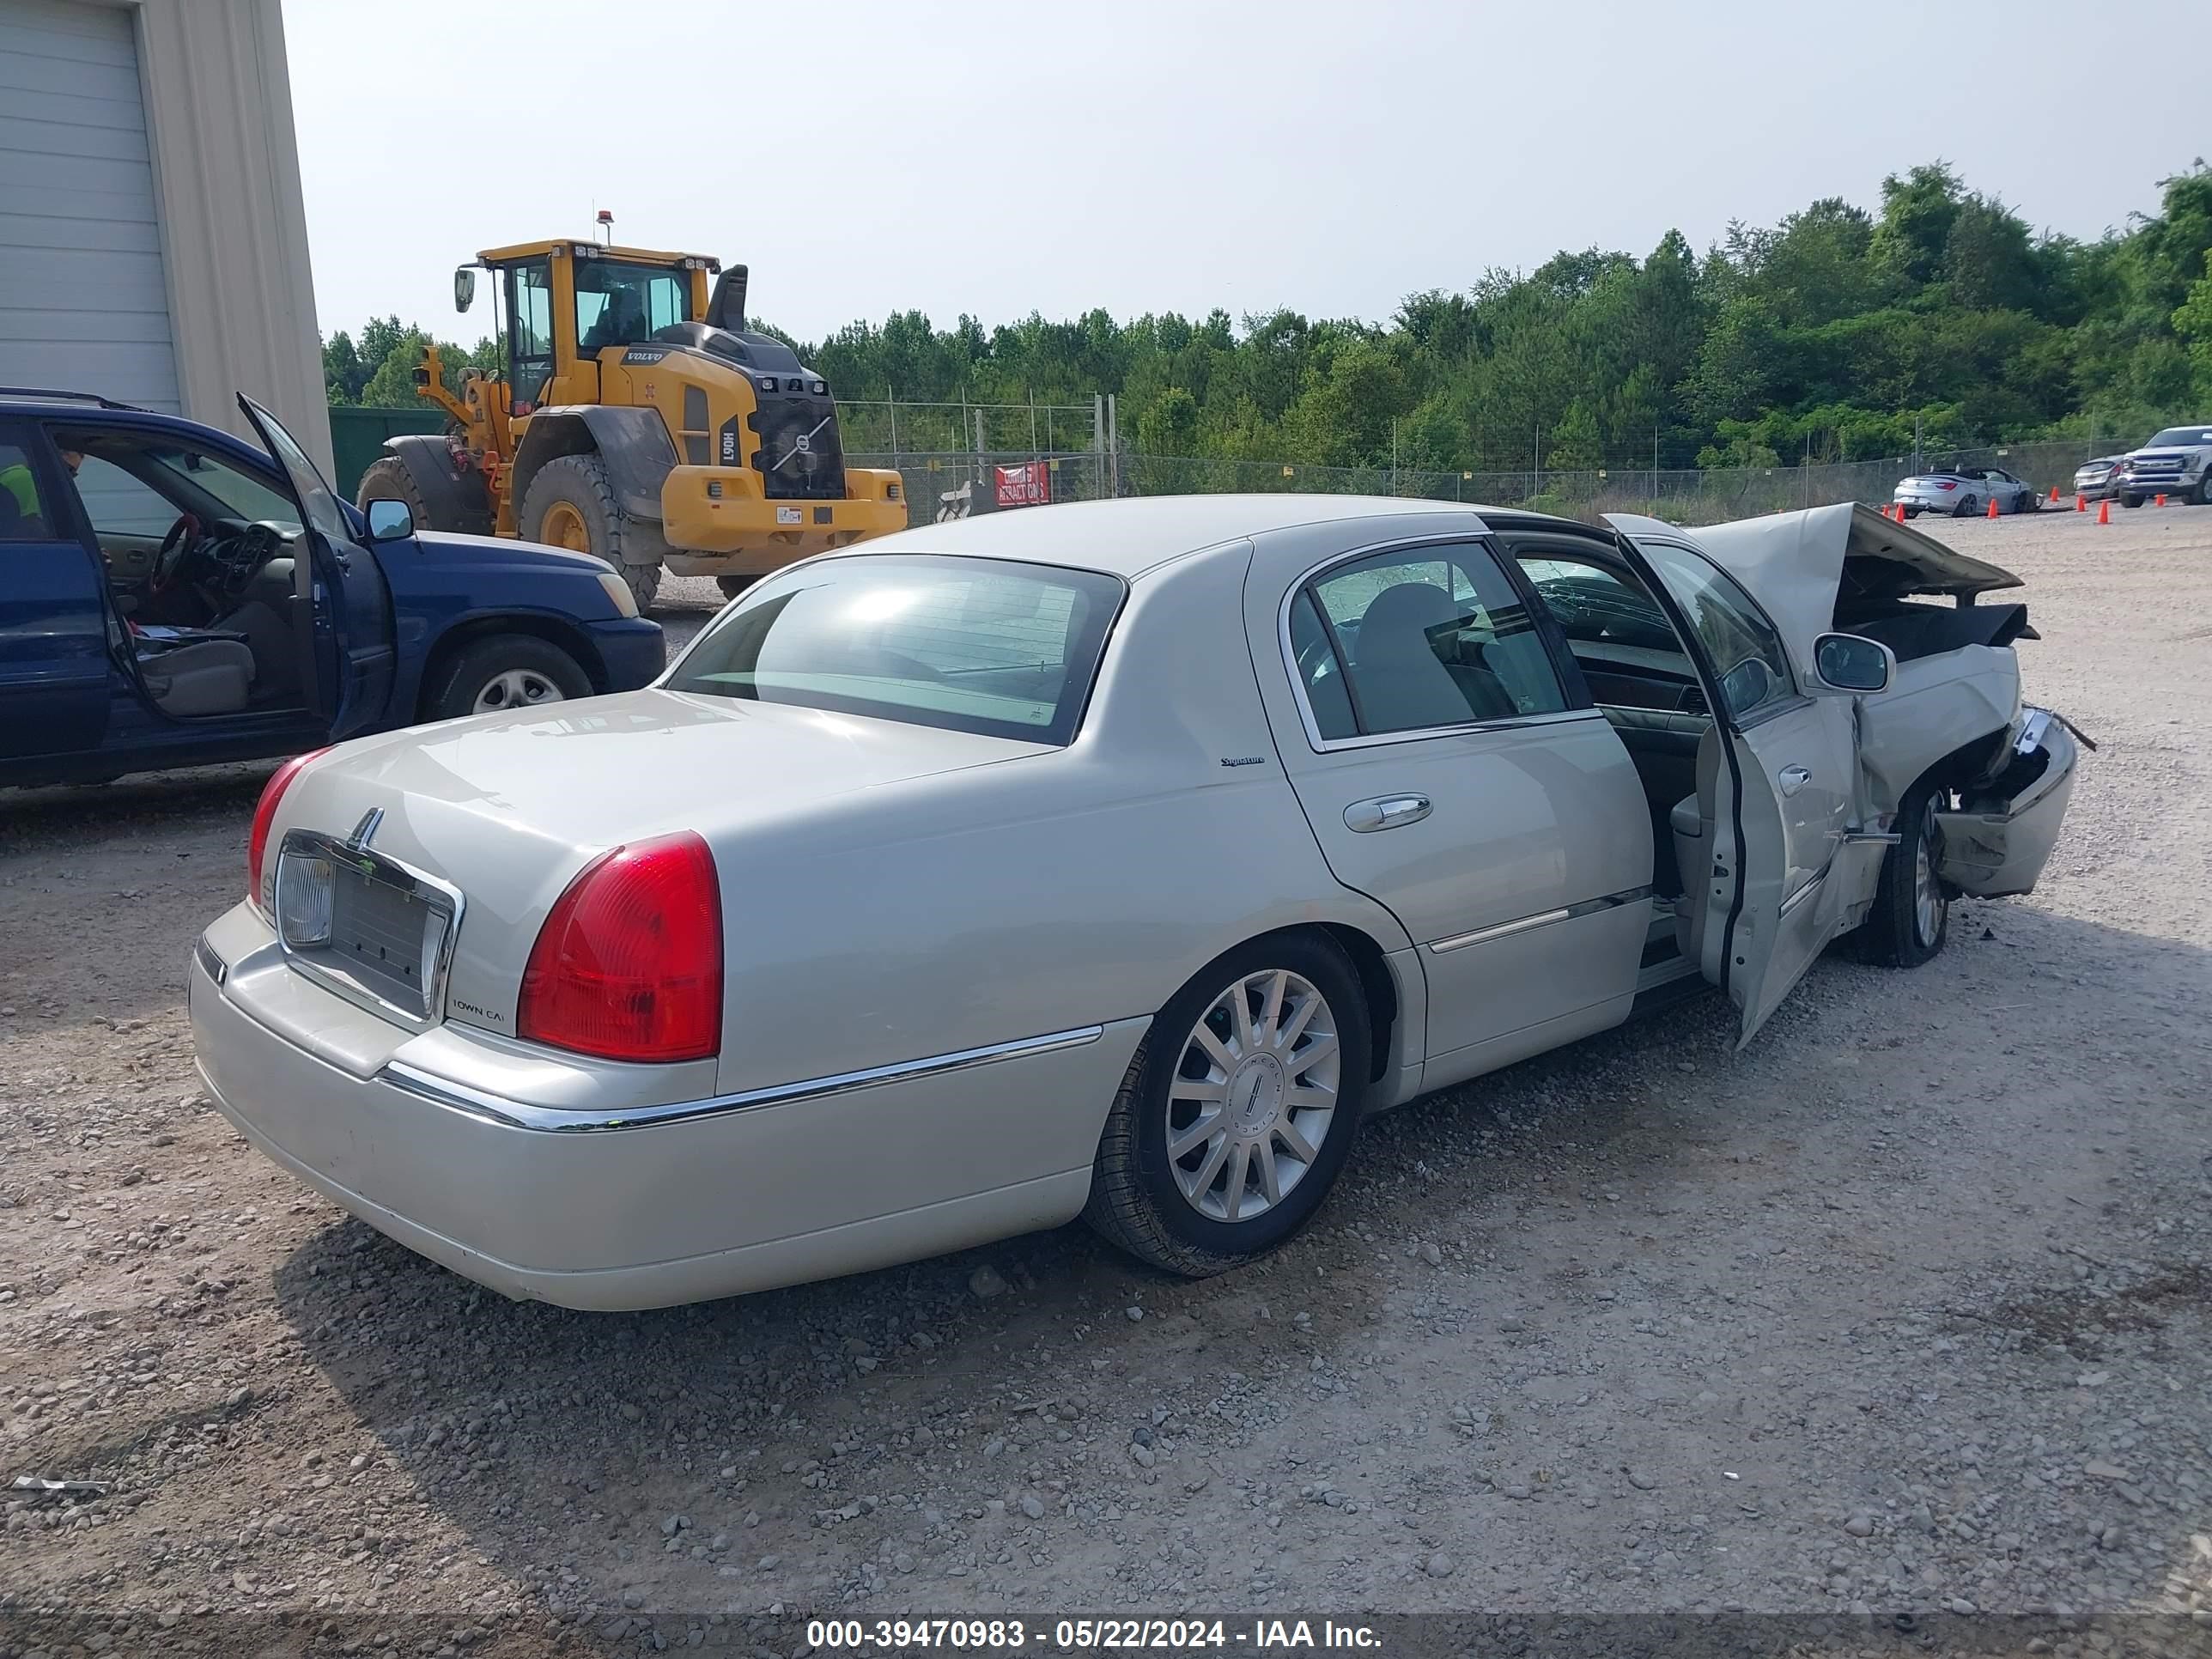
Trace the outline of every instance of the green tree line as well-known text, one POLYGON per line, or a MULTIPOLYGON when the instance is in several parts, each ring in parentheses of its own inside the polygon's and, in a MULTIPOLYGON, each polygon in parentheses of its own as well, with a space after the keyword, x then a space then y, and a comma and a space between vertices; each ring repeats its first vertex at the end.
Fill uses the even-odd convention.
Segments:
MULTIPOLYGON (((1117 393, 1123 439, 1144 453, 1331 465, 1475 470, 1638 465, 1767 465, 1901 455, 1919 434, 1927 448, 2094 435, 2125 448, 2167 420, 2212 416, 2212 171, 2202 160, 2162 183, 2161 210, 2091 241, 2036 232, 1995 196, 1972 190, 1942 161, 1885 179, 1878 209, 1824 198, 1767 228, 1737 223, 1702 255, 1674 231, 1650 252, 1562 252, 1532 271, 1487 270, 1466 289, 1411 294, 1387 323, 1273 314, 1146 315, 1123 324, 1100 309, 1068 322, 1030 319, 988 330, 967 315, 945 330, 915 310, 848 326, 800 350, 845 400, 1088 404, 1095 392, 1117 393)), ((391 318, 331 341, 325 353, 333 401, 404 402, 422 336, 391 318)), ((448 362, 495 361, 490 341, 448 362)))

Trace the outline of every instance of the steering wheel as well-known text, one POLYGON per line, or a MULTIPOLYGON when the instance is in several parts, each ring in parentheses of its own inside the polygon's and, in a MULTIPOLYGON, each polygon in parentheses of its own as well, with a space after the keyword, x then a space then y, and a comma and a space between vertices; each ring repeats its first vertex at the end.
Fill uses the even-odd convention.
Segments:
POLYGON ((149 574, 149 595, 162 592, 173 582, 186 553, 191 550, 201 527, 197 516, 187 513, 181 514, 169 528, 157 550, 149 574))

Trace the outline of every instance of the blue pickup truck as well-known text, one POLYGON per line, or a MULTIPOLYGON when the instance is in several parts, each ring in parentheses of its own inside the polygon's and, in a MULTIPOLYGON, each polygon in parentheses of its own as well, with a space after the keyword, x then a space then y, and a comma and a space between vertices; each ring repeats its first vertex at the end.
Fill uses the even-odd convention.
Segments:
POLYGON ((290 434, 249 398, 239 400, 265 450, 197 422, 73 393, 0 387, 0 786, 102 781, 135 771, 285 755, 379 729, 636 688, 661 672, 665 641, 612 568, 592 556, 508 540, 416 532, 403 503, 374 500, 362 511, 339 501, 290 434))

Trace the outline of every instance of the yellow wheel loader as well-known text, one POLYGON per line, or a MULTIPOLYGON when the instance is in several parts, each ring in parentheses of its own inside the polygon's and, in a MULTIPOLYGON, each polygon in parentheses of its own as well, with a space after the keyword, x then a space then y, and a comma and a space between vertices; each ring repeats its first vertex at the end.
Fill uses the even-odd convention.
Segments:
POLYGON ((715 576, 726 596, 792 560, 906 527, 908 512, 898 471, 846 467, 830 390, 782 341, 745 327, 746 270, 706 257, 558 240, 489 250, 454 273, 456 309, 471 307, 479 268, 493 276, 504 370, 495 376, 465 369, 458 397, 447 388, 435 347, 413 372, 416 392, 452 417, 447 433, 392 438, 362 477, 356 499, 398 498, 426 528, 529 538, 600 556, 623 573, 642 610, 650 605, 662 574, 715 576))

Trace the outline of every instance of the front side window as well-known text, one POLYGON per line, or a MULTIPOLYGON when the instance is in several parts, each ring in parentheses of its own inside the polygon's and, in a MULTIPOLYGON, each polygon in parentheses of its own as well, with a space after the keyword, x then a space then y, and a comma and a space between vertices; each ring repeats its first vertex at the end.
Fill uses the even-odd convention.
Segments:
POLYGON ((514 403, 534 405, 553 369, 552 301, 550 260, 540 258, 508 268, 510 393, 514 403))
MULTIPOLYGON (((65 460, 77 456, 73 481, 86 515, 104 545, 112 538, 161 538, 181 515, 189 514, 207 528, 225 520, 271 522, 289 536, 300 529, 300 508, 289 498, 224 459, 191 447, 139 434, 89 432, 62 428, 52 435, 65 460)), ((340 521, 336 531, 341 540, 346 535, 340 521)))
MULTIPOLYGON (((1392 550, 1336 567, 1312 582, 1291 614, 1294 650, 1301 631, 1325 630, 1358 734, 1375 735, 1458 726, 1564 711, 1568 699, 1519 592, 1486 547, 1472 543, 1392 550), (1300 606, 1312 606, 1303 621, 1300 606)), ((1322 675, 1308 672, 1303 650, 1298 670, 1322 736, 1328 738, 1333 720, 1314 699, 1322 675)))
POLYGON ((1652 541, 1638 544, 1674 599, 1686 614, 1689 623, 1720 675, 1720 690, 1729 712, 1738 721, 1796 698, 1796 691, 1781 639, 1770 620, 1740 585, 1703 556, 1669 543, 1652 541))
POLYGON ((793 705, 1054 745, 1072 741, 1125 588, 1118 579, 1098 573, 1005 561, 945 556, 861 555, 828 560, 762 585, 708 629, 678 662, 667 684, 677 691, 793 705))
POLYGON ((589 356, 611 346, 635 344, 649 340, 657 330, 689 319, 690 284, 686 272, 596 258, 576 262, 575 322, 580 353, 589 356))

